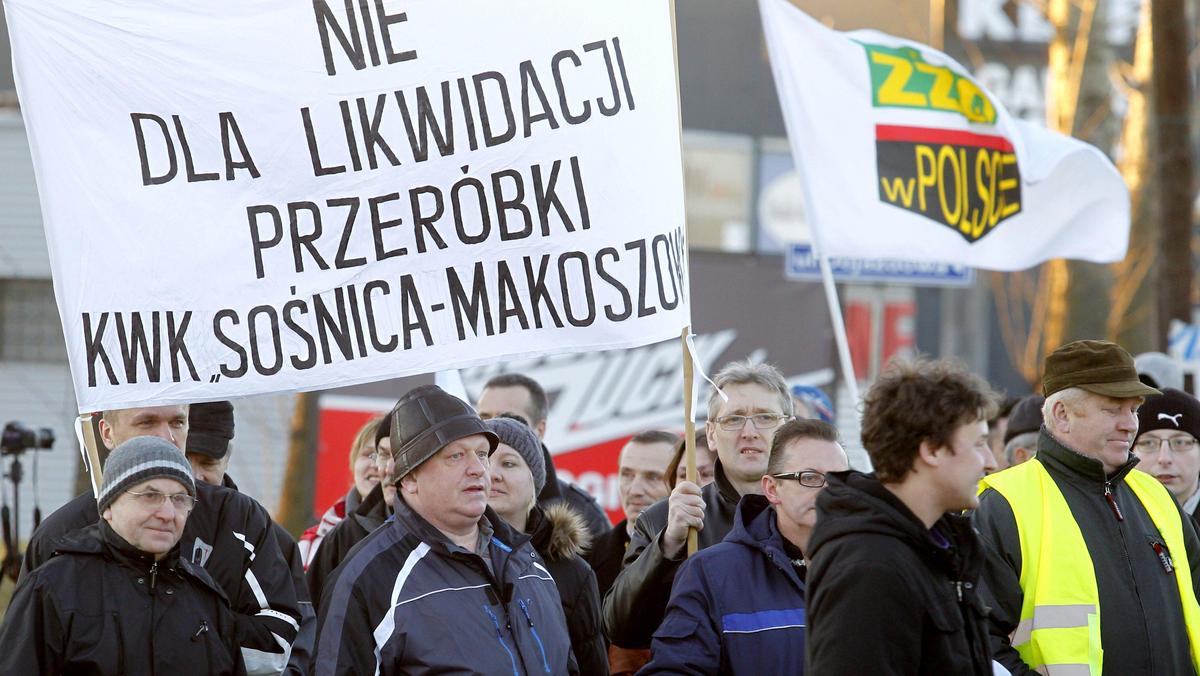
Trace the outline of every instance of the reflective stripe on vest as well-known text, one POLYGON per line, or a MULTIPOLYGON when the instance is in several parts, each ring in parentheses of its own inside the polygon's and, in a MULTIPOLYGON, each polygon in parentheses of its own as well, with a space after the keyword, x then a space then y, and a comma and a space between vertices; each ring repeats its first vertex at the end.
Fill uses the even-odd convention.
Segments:
MULTIPOLYGON (((1013 511, 1020 542, 1022 565, 1019 578, 1024 595, 1019 623, 1010 641, 1027 665, 1041 673, 1056 676, 1101 676, 1103 664, 1101 641, 1099 599, 1094 567, 1080 530, 1061 491, 1037 458, 982 479, 979 492, 989 487, 1003 495, 1013 511)), ((1174 568, 1189 636, 1200 636, 1200 609, 1193 592, 1178 506, 1162 484, 1149 475, 1133 469, 1124 479, 1151 517, 1177 562, 1174 568)), ((1192 661, 1200 671, 1200 645, 1194 640, 1191 645, 1192 661)))

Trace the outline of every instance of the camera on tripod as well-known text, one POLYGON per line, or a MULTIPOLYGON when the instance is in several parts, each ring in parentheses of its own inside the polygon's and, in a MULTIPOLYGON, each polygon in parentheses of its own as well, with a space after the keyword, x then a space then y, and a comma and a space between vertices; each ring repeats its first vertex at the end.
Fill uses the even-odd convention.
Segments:
POLYGON ((29 450, 47 450, 51 449, 55 441, 53 430, 49 428, 32 429, 18 422, 9 422, 5 426, 0 437, 0 455, 17 455, 29 450))

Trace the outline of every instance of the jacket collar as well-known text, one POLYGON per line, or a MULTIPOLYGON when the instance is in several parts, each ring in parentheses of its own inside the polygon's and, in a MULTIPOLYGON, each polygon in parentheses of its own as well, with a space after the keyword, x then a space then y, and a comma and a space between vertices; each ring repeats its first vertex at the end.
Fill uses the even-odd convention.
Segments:
POLYGON ((362 498, 358 492, 357 488, 352 486, 346 495, 343 499, 343 516, 354 513, 360 504, 361 504, 362 498))
POLYGON ((740 494, 728 479, 718 458, 714 463, 714 469, 715 479, 713 483, 716 487, 717 493, 722 502, 732 509, 736 507, 742 498, 740 494))
MULTIPOLYGON (((446 554, 458 549, 445 535, 415 511, 398 494, 393 518, 397 525, 424 542, 446 554)), ((500 540, 501 549, 510 552, 530 542, 530 536, 512 529, 489 505, 482 517, 492 529, 492 544, 496 545, 496 540, 500 540)))
POLYGON ((221 485, 226 488, 236 491, 240 492, 238 487, 227 471, 223 476, 221 485))
POLYGON ((968 517, 951 514, 943 515, 932 527, 951 544, 950 548, 939 546, 932 533, 896 494, 887 489, 874 475, 850 470, 827 473, 828 484, 817 498, 818 522, 809 543, 810 557, 827 542, 842 536, 870 533, 887 535, 904 541, 932 566, 960 579, 973 579, 982 565, 982 553, 968 517))
POLYGON ((391 510, 384 497, 382 481, 373 487, 366 497, 362 499, 352 511, 347 506, 347 514, 353 514, 369 531, 387 519, 391 510))
MULTIPOLYGON (((139 570, 148 570, 155 562, 154 556, 136 548, 113 530, 107 521, 101 519, 99 523, 99 533, 109 554, 116 560, 139 570)), ((175 568, 179 558, 179 547, 178 541, 162 560, 158 562, 164 568, 175 568)))
POLYGON ((796 572, 784 547, 784 538, 778 528, 776 511, 764 495, 751 494, 743 497, 739 503, 731 532, 725 537, 724 542, 739 544, 762 552, 779 569, 803 592, 805 586, 796 572))
POLYGON ((1057 440, 1043 424, 1041 428, 1036 457, 1048 470, 1059 474, 1068 480, 1082 485, 1101 486, 1107 483, 1119 483, 1140 461, 1136 456, 1130 453, 1126 462, 1111 475, 1106 475, 1101 461, 1081 454, 1057 440))
MULTIPOLYGON (((97 523, 68 533, 55 541, 54 554, 65 553, 102 556, 140 571, 148 571, 155 562, 154 556, 138 549, 128 542, 112 529, 107 521, 100 519, 97 523)), ((164 568, 174 569, 179 564, 179 547, 178 542, 159 563, 164 568)))

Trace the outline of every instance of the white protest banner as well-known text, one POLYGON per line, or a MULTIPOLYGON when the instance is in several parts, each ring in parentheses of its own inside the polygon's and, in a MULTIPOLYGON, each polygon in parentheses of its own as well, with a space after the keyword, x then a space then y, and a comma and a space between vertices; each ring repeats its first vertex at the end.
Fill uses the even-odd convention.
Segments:
POLYGON ((1111 263, 1123 259, 1127 248, 1130 210, 1128 191, 1112 163, 1094 146, 1015 119, 958 62, 929 47, 874 31, 834 32, 783 0, 759 0, 770 57, 795 162, 806 184, 806 206, 820 253, 831 257, 886 258, 963 264, 994 270, 1020 270, 1056 256, 1111 263))
POLYGON ((670 8, 667 0, 518 0, 514 2, 411 0, 155 0, 5 0, 19 94, 33 153, 60 312, 81 411, 330 387, 539 354, 636 346, 676 337, 690 319, 678 107, 670 8))

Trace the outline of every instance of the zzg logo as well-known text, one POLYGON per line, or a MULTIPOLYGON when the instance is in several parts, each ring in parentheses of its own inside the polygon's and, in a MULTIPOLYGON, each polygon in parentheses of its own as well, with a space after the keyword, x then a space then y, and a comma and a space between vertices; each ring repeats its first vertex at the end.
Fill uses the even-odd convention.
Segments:
POLYGON ((997 224, 1021 211, 1021 186, 1019 169, 1013 147, 1006 138, 960 131, 883 125, 876 125, 876 151, 880 200, 931 219, 955 230, 966 240, 973 243, 989 233, 997 224))
POLYGON ((914 108, 956 113, 975 123, 993 124, 996 119, 996 107, 977 84, 945 67, 927 63, 919 51, 911 47, 893 48, 876 45, 862 44, 867 53, 872 82, 873 102, 874 107, 914 108))

